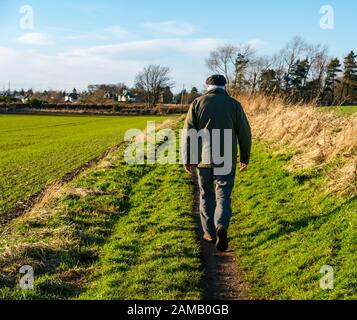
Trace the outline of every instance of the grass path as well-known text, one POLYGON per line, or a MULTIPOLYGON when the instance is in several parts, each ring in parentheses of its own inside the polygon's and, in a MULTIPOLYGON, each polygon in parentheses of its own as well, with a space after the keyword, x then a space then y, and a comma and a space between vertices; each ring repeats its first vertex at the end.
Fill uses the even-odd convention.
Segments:
POLYGON ((242 277, 238 270, 237 259, 233 250, 231 249, 224 253, 218 252, 213 244, 209 244, 203 240, 203 230, 201 224, 200 217, 199 190, 197 178, 195 176, 195 192, 193 213, 196 219, 196 230, 200 245, 201 250, 200 250, 204 275, 202 283, 203 289, 203 299, 208 300, 245 300, 246 284, 243 282, 242 277))
POLYGON ((159 299, 165 300, 178 299, 200 299, 201 295, 200 285, 202 276, 198 248, 194 234, 193 219, 190 211, 192 194, 188 188, 189 179, 185 177, 182 168, 178 166, 161 166, 152 168, 134 187, 130 197, 130 211, 118 221, 114 231, 104 247, 102 256, 97 266, 97 270, 90 281, 92 283, 89 287, 79 298, 84 299, 142 299, 146 300, 159 299))

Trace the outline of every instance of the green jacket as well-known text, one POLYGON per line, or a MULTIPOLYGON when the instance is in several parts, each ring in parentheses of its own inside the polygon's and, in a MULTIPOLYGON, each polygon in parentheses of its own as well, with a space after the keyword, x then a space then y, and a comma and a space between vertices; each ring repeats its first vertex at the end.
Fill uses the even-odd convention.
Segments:
MULTIPOLYGON (((224 89, 215 89, 208 92, 203 96, 194 101, 189 110, 185 123, 184 129, 188 130, 193 129, 199 131, 203 129, 208 129, 212 138, 212 130, 217 129, 221 130, 221 154, 223 153, 224 137, 223 130, 227 129, 231 129, 233 133, 232 142, 233 168, 237 165, 238 144, 240 151, 240 162, 248 164, 250 160, 252 141, 252 137, 250 125, 245 113, 240 103, 236 100, 230 97, 224 89)), ((199 167, 206 167, 206 165, 202 165, 202 145, 199 145, 199 167)), ((189 146, 186 150, 188 154, 184 154, 188 163, 195 164, 190 162, 189 146)), ((190 144, 190 141, 184 141, 184 143, 190 144)))

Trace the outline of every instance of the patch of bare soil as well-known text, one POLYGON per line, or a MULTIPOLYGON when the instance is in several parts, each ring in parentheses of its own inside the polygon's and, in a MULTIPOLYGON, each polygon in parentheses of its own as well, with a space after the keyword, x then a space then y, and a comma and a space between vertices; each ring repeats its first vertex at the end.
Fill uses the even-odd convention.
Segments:
POLYGON ((238 264, 235 254, 231 248, 227 252, 223 253, 217 251, 214 244, 210 244, 203 240, 203 231, 201 226, 200 215, 199 190, 197 178, 195 178, 195 199, 193 212, 196 222, 196 228, 199 239, 201 250, 201 257, 204 269, 204 274, 203 285, 204 293, 203 300, 245 300, 246 285, 243 281, 238 269, 238 264))

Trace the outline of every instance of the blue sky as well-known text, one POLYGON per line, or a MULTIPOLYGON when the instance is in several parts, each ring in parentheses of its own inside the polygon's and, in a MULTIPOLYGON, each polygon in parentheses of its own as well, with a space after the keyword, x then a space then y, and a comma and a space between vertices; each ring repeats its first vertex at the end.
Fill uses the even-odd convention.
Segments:
POLYGON ((277 51, 295 35, 300 35, 312 43, 320 43, 329 45, 331 56, 343 57, 350 50, 357 50, 356 39, 355 15, 357 11, 357 0, 303 0, 297 1, 275 0, 252 0, 248 1, 236 0, 219 1, 215 0, 170 0, 145 0, 105 0, 101 1, 87 0, 63 0, 59 1, 37 0, 20 1, 16 0, 0 0, 0 90, 10 79, 13 87, 20 88, 51 89, 70 89, 74 87, 85 89, 88 84, 125 82, 131 86, 137 72, 145 65, 153 63, 171 66, 177 90, 183 86, 189 87, 194 85, 201 88, 208 71, 204 62, 211 49, 226 43, 251 43, 264 55, 271 54, 277 51), (331 5, 335 13, 335 30, 321 30, 320 25, 320 9, 321 5, 331 5), (20 29, 20 8, 25 5, 31 5, 34 11, 34 29, 20 29))

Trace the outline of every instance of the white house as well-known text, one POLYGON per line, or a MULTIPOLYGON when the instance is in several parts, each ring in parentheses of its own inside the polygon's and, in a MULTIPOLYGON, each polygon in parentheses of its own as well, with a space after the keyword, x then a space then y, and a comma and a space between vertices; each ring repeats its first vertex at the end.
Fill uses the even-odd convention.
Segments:
POLYGON ((126 90, 124 90, 122 95, 119 95, 118 97, 118 101, 121 102, 135 102, 136 100, 136 96, 130 92, 126 90))
POLYGON ((24 96, 26 97, 22 97, 21 100, 22 103, 25 104, 31 99, 31 96, 24 96))
POLYGON ((78 100, 79 96, 76 89, 74 89, 72 93, 66 95, 65 98, 65 102, 70 102, 70 103, 74 102, 78 100))

